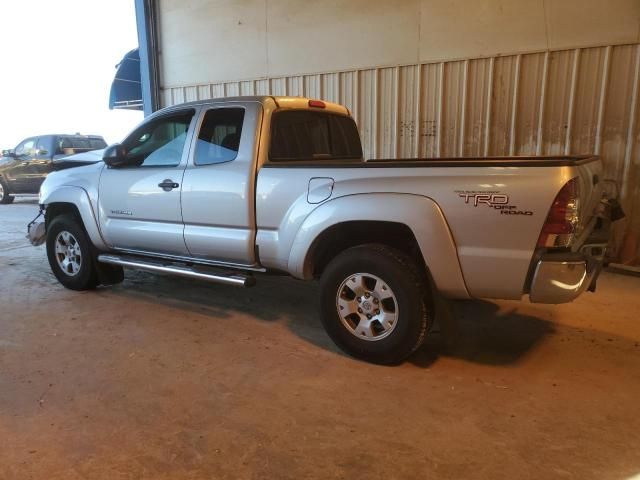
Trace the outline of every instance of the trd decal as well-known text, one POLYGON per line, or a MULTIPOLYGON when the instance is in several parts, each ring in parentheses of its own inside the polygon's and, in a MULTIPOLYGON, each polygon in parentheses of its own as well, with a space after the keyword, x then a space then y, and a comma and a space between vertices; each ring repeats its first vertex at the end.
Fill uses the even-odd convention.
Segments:
POLYGON ((500 211, 500 214, 505 215, 521 215, 532 216, 534 212, 527 210, 521 210, 515 205, 511 204, 508 195, 498 192, 476 191, 455 191, 464 201, 465 203, 474 207, 485 206, 500 211))

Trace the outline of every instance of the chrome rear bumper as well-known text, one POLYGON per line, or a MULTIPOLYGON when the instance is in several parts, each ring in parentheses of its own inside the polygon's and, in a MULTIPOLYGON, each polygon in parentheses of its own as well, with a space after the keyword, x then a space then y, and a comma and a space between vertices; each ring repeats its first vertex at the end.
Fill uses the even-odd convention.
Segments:
POLYGON ((608 244, 586 244, 577 253, 551 253, 545 254, 538 260, 533 274, 529 296, 531 302, 538 303, 556 304, 571 302, 587 289, 594 290, 597 278, 604 265, 604 256, 608 244))

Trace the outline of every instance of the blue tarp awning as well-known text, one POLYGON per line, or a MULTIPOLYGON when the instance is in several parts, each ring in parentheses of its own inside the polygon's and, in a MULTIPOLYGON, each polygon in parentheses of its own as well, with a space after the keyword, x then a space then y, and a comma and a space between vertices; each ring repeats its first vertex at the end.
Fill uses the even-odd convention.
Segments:
POLYGON ((141 83, 140 68, 139 49, 134 49, 127 53, 122 60, 116 67, 116 74, 110 90, 109 109, 122 109, 143 110, 142 92, 141 83))

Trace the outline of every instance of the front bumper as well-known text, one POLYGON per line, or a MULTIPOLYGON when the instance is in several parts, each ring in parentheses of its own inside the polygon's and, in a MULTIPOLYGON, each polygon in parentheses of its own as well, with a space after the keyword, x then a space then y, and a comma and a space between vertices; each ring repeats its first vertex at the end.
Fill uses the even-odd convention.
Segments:
POLYGON ((596 281, 604 265, 607 243, 585 244, 579 252, 569 253, 546 253, 537 262, 533 274, 529 296, 531 302, 538 303, 556 304, 571 302, 586 290, 595 290, 596 281))

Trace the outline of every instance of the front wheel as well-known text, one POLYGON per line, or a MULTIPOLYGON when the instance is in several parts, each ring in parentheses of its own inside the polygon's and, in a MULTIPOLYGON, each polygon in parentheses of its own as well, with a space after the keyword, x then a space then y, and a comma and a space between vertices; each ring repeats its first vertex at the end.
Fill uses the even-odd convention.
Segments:
POLYGON ((90 241, 79 222, 71 215, 61 215, 53 219, 47 230, 47 238, 46 243, 48 260, 53 273, 61 284, 67 288, 74 290, 86 290, 95 288, 98 283, 96 270, 94 264, 90 241))
POLYGON ((383 245, 364 245, 348 249, 334 258, 326 268, 321 277, 321 300, 322 322, 328 334, 337 345, 348 354, 367 361, 383 364, 393 364, 402 361, 417 349, 423 342, 431 320, 430 291, 426 278, 412 259, 399 251, 383 245))
POLYGON ((13 196, 9 194, 9 191, 7 186, 4 180, 0 178, 0 204, 9 204, 13 202, 14 201, 14 197, 13 196))

